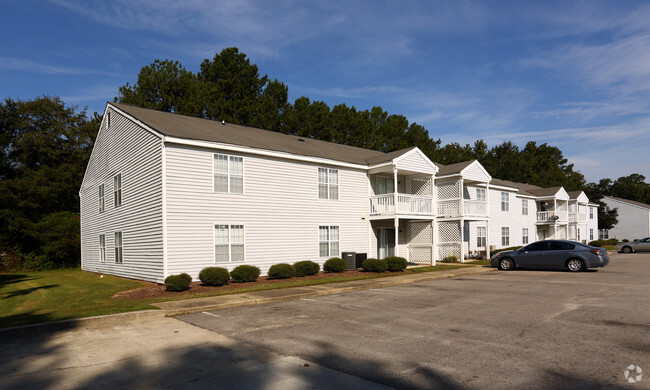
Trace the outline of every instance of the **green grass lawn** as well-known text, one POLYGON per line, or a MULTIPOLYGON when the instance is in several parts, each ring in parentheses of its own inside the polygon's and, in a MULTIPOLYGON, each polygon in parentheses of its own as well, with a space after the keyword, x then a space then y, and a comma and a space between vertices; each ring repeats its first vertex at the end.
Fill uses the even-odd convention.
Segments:
POLYGON ((282 284, 262 285, 205 294, 158 299, 135 300, 115 299, 110 298, 116 293, 145 286, 144 282, 104 275, 101 279, 100 275, 75 269, 10 273, 0 273, 0 328, 68 319, 140 310, 157 309, 149 304, 155 302, 210 296, 240 293, 273 289, 305 286, 393 276, 411 273, 431 272, 471 266, 466 264, 442 264, 434 267, 430 266, 407 269, 404 273, 371 273, 359 276, 344 276, 333 274, 331 278, 310 280, 288 280, 282 284))

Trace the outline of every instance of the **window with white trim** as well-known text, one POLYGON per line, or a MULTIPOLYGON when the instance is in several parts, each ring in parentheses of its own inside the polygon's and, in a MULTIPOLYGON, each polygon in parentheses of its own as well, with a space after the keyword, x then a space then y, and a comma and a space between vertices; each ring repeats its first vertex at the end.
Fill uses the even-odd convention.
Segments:
POLYGON ((98 189, 99 195, 99 213, 103 213, 105 210, 105 188, 104 184, 100 184, 98 189))
POLYGON ((115 232, 114 235, 114 245, 115 259, 115 263, 119 264, 123 263, 123 250, 122 233, 121 231, 119 232, 115 232))
POLYGON ((477 188, 476 191, 476 195, 477 201, 486 201, 486 190, 482 188, 477 188))
POLYGON ((502 247, 507 247, 510 245, 509 236, 509 227, 502 227, 501 231, 502 233, 502 247))
POLYGON ((522 243, 523 245, 528 244, 529 240, 529 233, 528 228, 522 228, 522 243))
POLYGON ((106 261, 106 253, 105 238, 105 234, 101 234, 100 236, 99 234, 99 261, 103 263, 104 262, 106 261))
POLYGON ((482 248, 486 246, 486 227, 484 226, 477 226, 477 246, 478 248, 482 248))
POLYGON ((522 215, 528 215, 528 200, 526 199, 522 199, 522 215))
POLYGON ((594 219, 594 207, 589 207, 589 219, 594 219))
POLYGON ((217 224, 215 227, 214 239, 215 245, 215 263, 243 262, 245 258, 244 229, 244 225, 239 225, 217 224))
POLYGON ((604 239, 609 239, 609 230, 607 229, 599 229, 599 239, 603 240, 604 239))
POLYGON ((318 193, 319 199, 332 199, 336 200, 339 198, 338 175, 338 169, 334 169, 322 168, 318 167, 318 193))
POLYGON ((319 257, 339 257, 339 226, 319 226, 319 257))
POLYGON ((501 192, 501 211, 509 211, 509 193, 505 192, 501 192))
POLYGON ((594 240, 594 230, 595 229, 591 228, 589 230, 589 240, 592 241, 594 240))
MULTIPOLYGON (((386 176, 376 176, 375 181, 376 182, 375 189, 375 194, 378 195, 385 194, 394 193, 394 178, 386 176)), ((319 195, 320 193, 320 187, 319 189, 319 195)))
POLYGON ((214 192, 227 193, 243 193, 243 183, 244 179, 243 174, 243 157, 232 156, 220 154, 214 154, 213 168, 214 182, 214 192))
POLYGON ((118 207, 121 206, 122 202, 122 195, 121 191, 122 187, 121 182, 121 173, 120 173, 114 176, 114 207, 118 207))

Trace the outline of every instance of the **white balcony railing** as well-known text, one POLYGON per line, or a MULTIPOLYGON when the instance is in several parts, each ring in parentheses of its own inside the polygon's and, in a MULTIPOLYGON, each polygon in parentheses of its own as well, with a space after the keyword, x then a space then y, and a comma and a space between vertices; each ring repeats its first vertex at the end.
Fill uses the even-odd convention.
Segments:
MULTIPOLYGON (((397 210, 399 214, 433 215, 433 196, 422 196, 403 194, 397 194, 398 204, 397 210)), ((370 215, 395 214, 395 199, 394 194, 383 194, 383 195, 370 196, 370 215)))
POLYGON ((542 212, 537 212, 537 222, 542 223, 564 222, 566 222, 568 218, 566 212, 546 211, 542 212))
POLYGON ((483 201, 463 200, 464 206, 464 216, 487 216, 487 202, 483 201))

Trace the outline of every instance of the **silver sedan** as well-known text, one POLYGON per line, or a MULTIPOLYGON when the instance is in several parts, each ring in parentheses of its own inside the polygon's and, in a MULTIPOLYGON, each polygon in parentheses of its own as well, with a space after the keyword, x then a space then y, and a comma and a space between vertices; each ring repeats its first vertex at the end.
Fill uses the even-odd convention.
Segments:
POLYGON ((650 251, 650 237, 636 241, 619 243, 617 246, 617 251, 619 252, 628 253, 646 251, 650 251))
POLYGON ((496 253, 491 259, 491 267, 497 267, 501 270, 511 270, 515 268, 532 268, 565 269, 574 272, 582 271, 590 268, 606 266, 609 262, 609 257, 605 249, 591 246, 577 242, 562 240, 545 240, 532 243, 522 248, 515 250, 496 253))

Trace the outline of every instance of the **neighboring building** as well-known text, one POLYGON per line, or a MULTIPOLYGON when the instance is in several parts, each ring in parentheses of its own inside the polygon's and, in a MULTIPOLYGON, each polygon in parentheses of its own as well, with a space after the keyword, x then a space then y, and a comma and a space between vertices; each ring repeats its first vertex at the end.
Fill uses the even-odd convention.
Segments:
POLYGON ((615 238, 620 241, 624 239, 632 240, 650 237, 650 205, 639 202, 613 197, 605 196, 602 200, 610 210, 616 208, 618 212, 618 222, 614 228, 602 232, 603 238, 615 238))
POLYGON ((169 275, 186 272, 196 278, 202 268, 217 265, 231 269, 240 264, 253 264, 265 273, 272 264, 310 259, 321 263, 346 251, 365 253, 369 257, 403 256, 413 263, 432 264, 447 256, 489 255, 490 249, 520 245, 544 238, 588 239, 588 229, 597 229, 596 219, 588 219, 587 213, 592 207, 582 192, 569 194, 561 188, 546 189, 491 178, 477 160, 444 166, 433 163, 416 147, 389 153, 380 152, 247 127, 145 109, 118 103, 108 103, 80 190, 82 265, 84 270, 158 282, 169 275))

